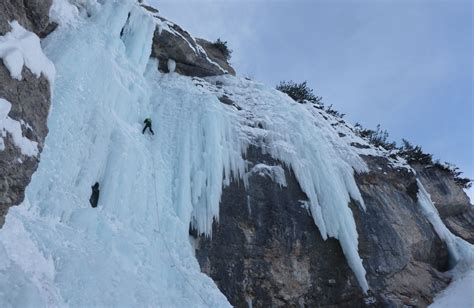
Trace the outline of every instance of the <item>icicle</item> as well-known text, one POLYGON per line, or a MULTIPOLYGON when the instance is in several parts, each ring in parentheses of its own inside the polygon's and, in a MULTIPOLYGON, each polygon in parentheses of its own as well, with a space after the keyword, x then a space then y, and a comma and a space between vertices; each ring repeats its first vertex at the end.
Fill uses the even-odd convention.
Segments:
POLYGON ((440 238, 446 243, 450 257, 451 265, 454 266, 463 260, 467 260, 474 265, 474 246, 462 239, 454 235, 445 225, 441 219, 438 212, 429 195, 419 179, 417 179, 417 183, 419 191, 417 195, 419 204, 424 214, 433 227, 440 238))
POLYGON ((175 72, 176 66, 176 62, 172 59, 168 59, 168 63, 167 64, 169 72, 171 73, 175 72))

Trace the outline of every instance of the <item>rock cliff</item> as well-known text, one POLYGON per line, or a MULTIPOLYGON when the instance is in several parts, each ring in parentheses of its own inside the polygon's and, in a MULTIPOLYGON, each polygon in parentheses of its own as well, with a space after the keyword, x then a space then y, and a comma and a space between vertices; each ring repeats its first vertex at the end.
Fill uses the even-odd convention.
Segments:
POLYGON ((173 60, 176 64, 175 71, 184 75, 202 77, 225 74, 230 74, 235 75, 235 71, 229 64, 222 53, 209 42, 202 39, 195 39, 178 25, 173 23, 158 15, 155 16, 158 22, 153 41, 152 56, 159 60, 159 69, 163 72, 169 72, 168 62, 173 60))
POLYGON ((299 186, 292 171, 254 146, 248 151, 247 158, 252 165, 263 164, 284 167, 287 186, 283 187, 266 174, 250 173, 247 190, 242 184, 234 183, 223 191, 219 223, 214 224, 212 239, 199 236, 196 254, 203 271, 212 277, 232 304, 238 307, 245 307, 250 301, 255 306, 313 307, 317 306, 340 307, 389 306, 427 306, 437 292, 446 287, 450 280, 443 272, 448 269, 448 256, 446 248, 422 213, 417 203, 416 175, 406 170, 391 167, 385 158, 368 156, 364 157, 370 168, 370 172, 358 175, 357 180, 367 207, 365 212, 354 204, 351 208, 356 219, 359 236, 359 250, 365 266, 371 291, 368 296, 362 293, 345 259, 338 242, 333 240, 323 241, 305 205, 306 197, 299 186))
MULTIPOLYGON (((37 77, 25 65, 23 68, 21 81, 11 77, 10 73, 2 61, 0 61, 0 97, 12 103, 11 110, 8 116, 13 119, 22 123, 22 134, 29 139, 38 143, 38 148, 41 153, 45 138, 48 132, 47 123, 47 118, 51 101, 50 83, 44 75, 37 77)), ((12 137, 9 133, 5 133, 5 150, 0 152, 0 226, 4 224, 4 219, 9 207, 21 203, 24 197, 24 191, 38 165, 38 157, 23 155, 20 150, 12 141, 12 137)), ((52 0, 42 1, 30 0, 26 1, 7 0, 0 2, 0 35, 4 35, 11 30, 10 22, 14 20, 18 21, 20 25, 41 37, 51 30, 51 26, 48 15, 52 0)))
POLYGON ((49 11, 53 0, 26 0, 22 1, 18 0, 3 0, 0 4, 0 36, 11 30, 8 22, 16 20, 26 29, 35 33, 39 36, 42 37, 46 36, 55 26, 49 19, 49 11))

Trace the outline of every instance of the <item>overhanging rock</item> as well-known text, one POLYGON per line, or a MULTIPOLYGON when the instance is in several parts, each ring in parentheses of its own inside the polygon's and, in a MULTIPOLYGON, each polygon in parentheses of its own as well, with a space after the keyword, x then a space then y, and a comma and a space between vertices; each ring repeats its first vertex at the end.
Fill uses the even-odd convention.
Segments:
POLYGON ((209 42, 201 39, 196 40, 186 31, 177 25, 154 13, 154 16, 157 22, 157 26, 154 35, 151 55, 159 60, 159 70, 163 72, 169 72, 168 65, 168 60, 174 60, 176 63, 176 72, 183 75, 202 77, 229 74, 235 75, 235 71, 227 62, 223 54, 209 42))

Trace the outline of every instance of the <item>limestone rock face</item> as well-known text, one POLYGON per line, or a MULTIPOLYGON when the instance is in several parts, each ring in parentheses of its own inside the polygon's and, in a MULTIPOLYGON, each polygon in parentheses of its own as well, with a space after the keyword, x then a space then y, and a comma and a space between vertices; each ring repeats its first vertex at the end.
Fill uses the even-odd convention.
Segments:
POLYGON ((235 71, 229 64, 223 53, 210 42, 204 39, 198 38, 196 40, 199 45, 203 47, 210 59, 217 63, 223 68, 228 71, 229 74, 234 75, 235 75, 235 71))
POLYGON ((52 24, 50 24, 49 17, 49 11, 52 4, 52 0, 2 0, 0 3, 0 35, 3 35, 11 30, 8 22, 16 20, 26 29, 35 33, 40 37, 44 37, 51 29, 52 24))
MULTIPOLYGON (((0 60, 0 97, 10 102, 12 106, 9 117, 22 123, 22 134, 29 139, 38 143, 38 151, 42 150, 45 138, 48 132, 47 121, 51 98, 50 85, 47 79, 42 75, 38 78, 24 66, 22 73, 22 80, 12 79, 10 73, 0 60)), ((38 165, 38 157, 22 155, 20 149, 15 146, 11 137, 8 133, 4 139, 6 149, 0 152, 0 228, 3 224, 5 216, 9 207, 23 202, 25 189, 38 165)), ((48 27, 48 16, 51 0, 43 1, 25 0, 27 1, 5 0, 0 3, 0 36, 10 31, 9 21, 16 20, 24 27, 38 34, 42 33, 48 27)))
MULTIPOLYGON (((400 306, 404 305, 425 306, 430 303, 434 295, 449 284, 449 279, 441 272, 447 269, 448 256, 446 248, 420 210, 416 200, 416 181, 414 173, 390 168, 384 158, 367 156, 366 160, 372 172, 360 175, 356 178, 367 207, 366 212, 354 204, 352 208, 359 232, 359 251, 364 262, 371 291, 367 296, 362 293, 337 241, 333 239, 323 240, 308 211, 304 205, 307 199, 291 170, 285 168, 287 187, 282 187, 267 176, 249 173, 249 184, 247 190, 242 184, 234 183, 225 189, 222 197, 219 222, 214 224, 212 240, 198 236, 196 255, 203 271, 211 276, 230 302, 237 307, 246 307, 250 300, 255 307, 311 307, 324 306, 333 307, 400 306)), ((251 148, 246 158, 253 164, 281 165, 268 155, 264 155, 256 148, 251 148)))
POLYGON ((175 71, 183 75, 201 77, 220 75, 228 73, 235 75, 235 72, 225 60, 224 58, 218 56, 218 51, 213 49, 206 44, 207 47, 202 46, 187 32, 177 25, 167 20, 160 16, 154 15, 160 24, 155 31, 152 49, 152 57, 159 59, 159 70, 163 72, 169 72, 168 67, 168 62, 170 59, 176 62, 176 67, 175 71))
MULTIPOLYGON (((352 299, 362 303, 362 296, 354 276, 347 264, 338 242, 333 239, 323 241, 315 224, 304 204, 307 198, 300 188, 294 176, 285 170, 287 186, 283 188, 266 176, 255 174, 250 176, 248 190, 241 184, 233 183, 224 191, 221 203, 219 224, 214 224, 212 240, 200 238, 196 255, 204 272, 211 276, 232 304, 237 307, 246 307, 248 301, 252 301, 254 307, 293 306, 320 304, 341 304, 352 299)), ((271 166, 279 165, 279 162, 253 148, 248 152, 248 159, 253 162, 264 163, 271 166)))
POLYGON ((443 221, 446 225, 453 233, 471 243, 474 243, 474 207, 470 202, 468 197, 460 186, 455 183, 451 175, 447 171, 431 166, 426 167, 419 165, 413 166, 416 170, 419 178, 430 195, 443 221))
POLYGON ((356 180, 366 205, 366 211, 362 211, 352 205, 353 214, 356 220, 359 237, 359 251, 363 260, 370 286, 373 293, 381 297, 381 302, 390 303, 400 306, 404 305, 415 306, 425 306, 430 303, 434 295, 448 285, 449 279, 443 272, 448 269, 448 254, 447 249, 423 214, 417 202, 417 187, 415 174, 405 169, 392 168, 384 157, 364 156, 371 172, 357 175, 356 180))

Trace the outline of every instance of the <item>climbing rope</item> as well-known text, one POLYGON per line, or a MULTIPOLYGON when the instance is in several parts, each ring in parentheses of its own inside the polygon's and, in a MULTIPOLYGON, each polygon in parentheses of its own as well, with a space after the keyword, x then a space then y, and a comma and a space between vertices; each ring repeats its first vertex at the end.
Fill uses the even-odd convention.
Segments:
MULTIPOLYGON (((165 247, 171 260, 172 260, 173 266, 176 266, 176 261, 172 255, 171 250, 168 245, 162 234, 160 229, 159 218, 160 216, 158 204, 158 195, 156 185, 157 187, 156 176, 156 171, 155 173, 156 168, 155 159, 150 146, 149 150, 152 161, 152 170, 153 184, 155 197, 157 216, 157 229, 154 230, 159 236, 165 247)), ((194 291, 200 298, 205 306, 212 307, 204 298, 182 272, 182 271, 177 268, 177 270, 183 279, 194 291)))

